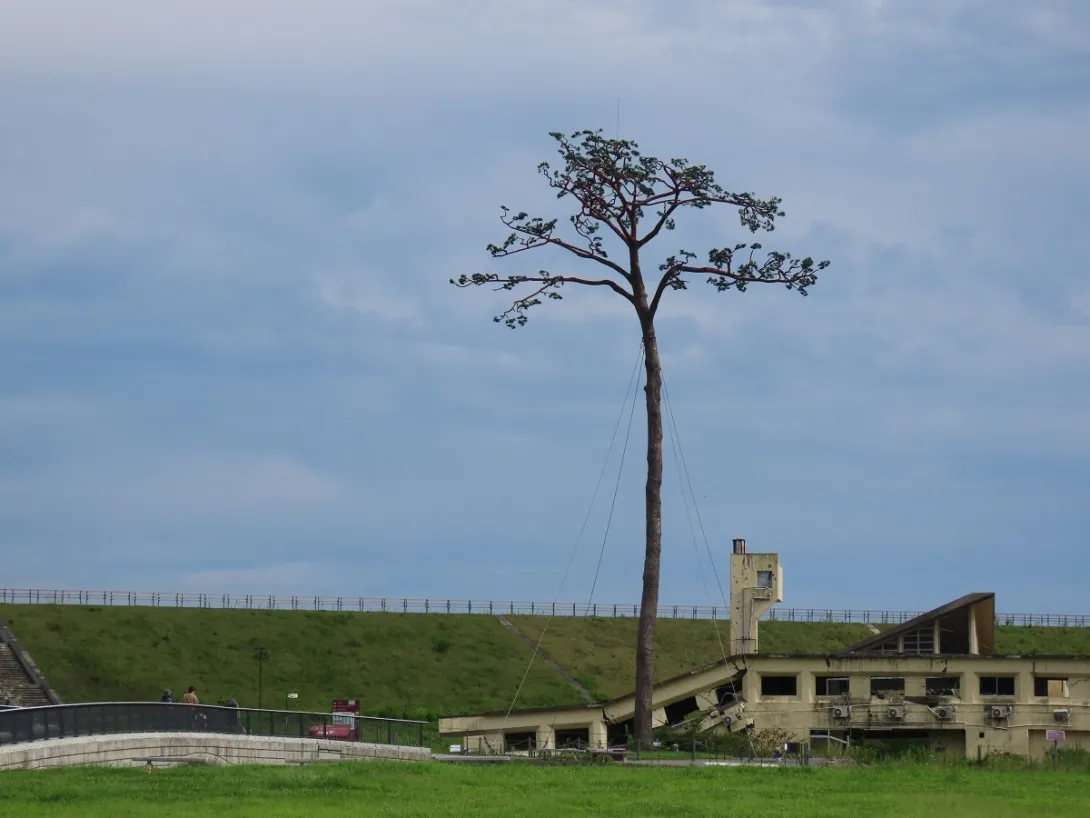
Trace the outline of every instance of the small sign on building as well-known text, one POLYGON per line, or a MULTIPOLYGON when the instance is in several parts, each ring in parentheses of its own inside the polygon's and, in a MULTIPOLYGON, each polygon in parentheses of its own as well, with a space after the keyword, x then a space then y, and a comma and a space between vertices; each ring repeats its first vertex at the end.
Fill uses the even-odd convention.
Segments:
POLYGON ((1065 730, 1046 730, 1046 740, 1055 742, 1057 741, 1065 741, 1065 730))

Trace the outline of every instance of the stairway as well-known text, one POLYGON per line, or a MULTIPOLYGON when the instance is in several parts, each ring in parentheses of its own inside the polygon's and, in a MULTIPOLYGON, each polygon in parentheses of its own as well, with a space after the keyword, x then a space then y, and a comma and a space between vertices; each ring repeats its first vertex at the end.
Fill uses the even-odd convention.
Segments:
POLYGON ((0 705, 11 705, 23 707, 30 707, 60 704, 60 700, 11 632, 4 621, 0 619, 0 705))

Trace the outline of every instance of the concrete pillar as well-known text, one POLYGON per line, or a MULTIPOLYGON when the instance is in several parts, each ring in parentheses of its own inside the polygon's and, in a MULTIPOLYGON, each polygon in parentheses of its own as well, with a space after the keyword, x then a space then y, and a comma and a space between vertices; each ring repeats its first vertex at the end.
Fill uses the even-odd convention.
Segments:
POLYGON ((551 725, 539 725, 537 728, 536 743, 537 741, 537 749, 555 749, 555 732, 551 725))
POLYGON ((589 743, 592 748, 604 748, 608 746, 608 737, 606 725, 603 720, 596 720, 589 725, 589 743))

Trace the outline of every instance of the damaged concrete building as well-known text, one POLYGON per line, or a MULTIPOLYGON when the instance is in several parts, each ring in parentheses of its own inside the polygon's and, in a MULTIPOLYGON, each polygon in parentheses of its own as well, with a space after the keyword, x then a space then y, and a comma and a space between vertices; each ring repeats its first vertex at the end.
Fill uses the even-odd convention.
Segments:
MULTIPOLYGON (((1065 746, 1085 745, 1090 739, 1090 656, 997 655, 995 649, 995 595, 975 592, 879 633, 841 651, 828 654, 776 654, 759 652, 758 619, 783 598, 783 573, 777 553, 747 553, 744 540, 735 540, 730 560, 730 655, 724 660, 656 684, 653 693, 656 727, 696 723, 698 731, 734 732, 779 727, 798 742, 813 745, 891 739, 924 741, 937 750, 973 757, 1001 752, 1041 758, 1051 746, 1047 731, 1064 730, 1065 746)), ((635 697, 629 695, 590 705, 528 709, 440 718, 439 733, 476 751, 510 751, 571 746, 602 747, 623 745, 631 731, 635 697)))

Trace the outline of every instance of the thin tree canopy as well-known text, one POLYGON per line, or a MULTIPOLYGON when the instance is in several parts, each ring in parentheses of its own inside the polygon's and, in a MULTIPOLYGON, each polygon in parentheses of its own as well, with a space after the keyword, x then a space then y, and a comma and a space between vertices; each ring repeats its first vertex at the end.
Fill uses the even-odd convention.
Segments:
POLYGON ((555 246, 598 265, 598 277, 582 277, 542 271, 514 274, 478 273, 450 280, 459 287, 491 285, 500 290, 524 290, 496 320, 514 328, 526 324, 529 309, 541 304, 545 298, 560 300, 564 284, 607 287, 633 304, 641 318, 653 319, 667 290, 686 289, 693 276, 700 276, 720 291, 735 289, 743 292, 750 283, 779 283, 804 295, 828 263, 773 250, 759 257, 760 242, 740 243, 708 250, 705 263, 698 263, 698 254, 684 248, 662 260, 653 281, 646 281, 640 251, 664 231, 674 231, 678 214, 686 208, 703 209, 717 203, 737 208, 742 227, 752 233, 774 230, 776 218, 784 216, 779 198, 761 199, 752 194, 727 192, 716 182, 712 170, 683 159, 664 160, 641 154, 635 141, 604 138, 599 131, 584 130, 568 136, 552 132, 564 164, 560 170, 541 162, 539 170, 560 198, 573 197, 579 211, 568 218, 572 229, 562 236, 556 218, 548 220, 502 207, 501 221, 512 231, 501 244, 486 247, 494 258, 505 258, 546 246, 555 246), (614 238, 623 251, 614 260, 607 251, 614 238))

